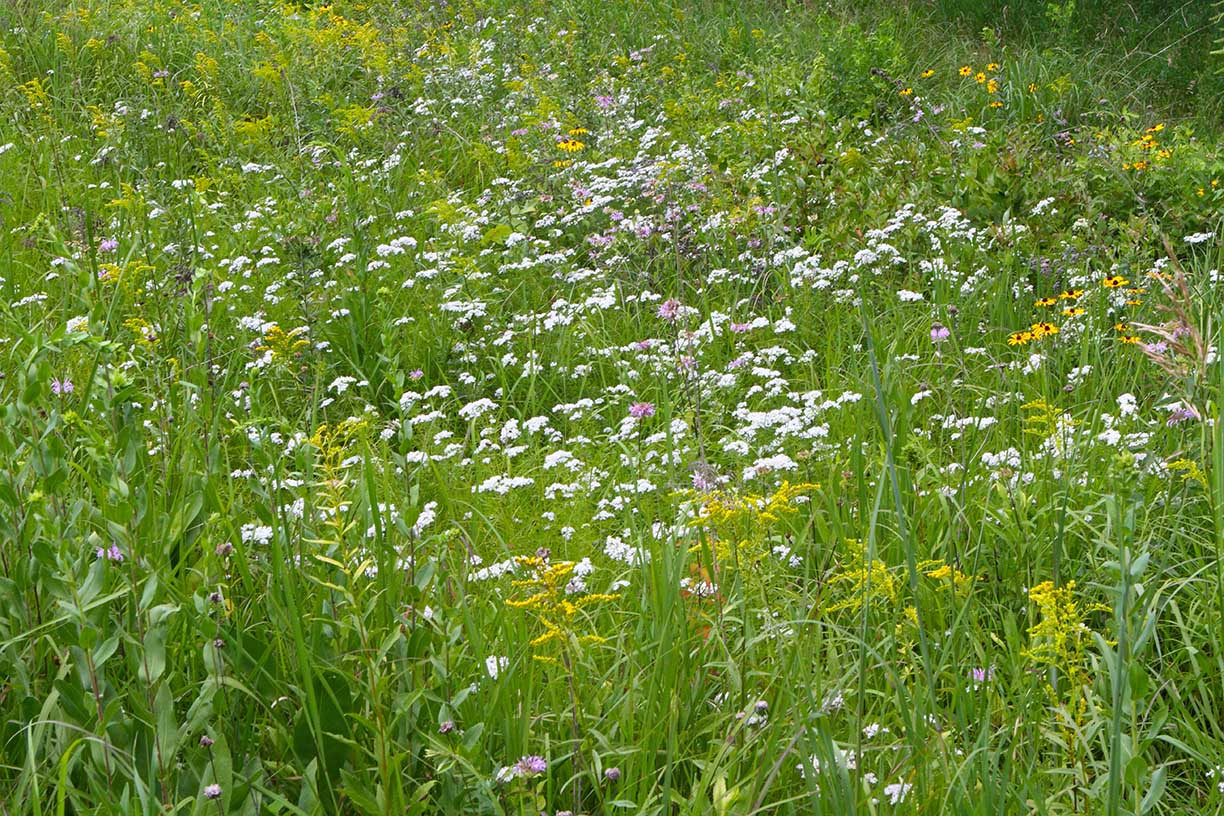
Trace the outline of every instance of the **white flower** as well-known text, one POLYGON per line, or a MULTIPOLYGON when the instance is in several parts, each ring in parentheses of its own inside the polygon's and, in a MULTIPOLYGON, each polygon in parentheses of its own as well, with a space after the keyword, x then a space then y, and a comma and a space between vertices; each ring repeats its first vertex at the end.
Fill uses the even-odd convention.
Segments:
POLYGON ((884 788, 885 795, 888 796, 890 804, 895 805, 903 802, 914 785, 901 781, 889 785, 884 788))

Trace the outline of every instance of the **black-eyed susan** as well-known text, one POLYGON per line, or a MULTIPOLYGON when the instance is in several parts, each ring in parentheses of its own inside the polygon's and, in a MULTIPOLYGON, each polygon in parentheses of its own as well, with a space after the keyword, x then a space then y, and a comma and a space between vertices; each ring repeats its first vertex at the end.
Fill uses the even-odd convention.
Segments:
POLYGON ((1031 325, 1030 330, 1034 338, 1039 339, 1047 336, 1051 336, 1059 333, 1059 327, 1054 324, 1047 322, 1038 322, 1031 325))
POLYGON ((993 100, 989 105, 990 109, 991 108, 997 109, 1003 107, 1004 103, 998 100, 993 100))
POLYGON ((913 91, 912 87, 907 87, 899 90, 899 95, 903 97, 907 97, 912 95, 913 91))
POLYGON ((1032 332, 1026 330, 1014 332, 1009 335, 1007 341, 1008 345, 1013 346, 1025 345, 1034 339, 1032 332))
POLYGON ((1118 332, 1128 332, 1130 329, 1130 325, 1124 322, 1121 322, 1114 324, 1113 329, 1118 332))
POLYGON ((1084 289, 1068 289, 1059 294, 1059 298, 1063 300, 1076 300, 1084 294, 1084 289))
POLYGON ((980 84, 986 83, 987 79, 986 75, 982 72, 977 72, 974 76, 975 81, 980 84))
POLYGON ((972 73, 972 68, 968 65, 963 65, 959 70, 959 75, 962 77, 969 77, 972 73))
POLYGON ((1036 300, 1034 305, 1037 307, 1049 307, 1055 305, 1057 302, 1057 298, 1053 297, 1043 297, 1036 300))
POLYGON ((1136 335, 1123 334, 1118 336, 1118 341, 1123 344, 1137 344, 1140 342, 1140 338, 1136 335))
POLYGON ((1120 288, 1127 285, 1130 281, 1120 275, 1111 275, 1104 278, 1102 282, 1106 288, 1120 288))
POLYGON ((572 160, 567 159, 563 160, 555 160, 553 163, 554 168, 563 168, 568 167, 572 164, 572 160))
POLYGON ((996 72, 1000 69, 1000 65, 994 62, 990 62, 986 67, 987 72, 996 72))
POLYGON ((1066 316, 1077 316, 1085 314, 1087 310, 1082 307, 1070 307, 1062 310, 1062 314, 1066 316))
POLYGON ((580 127, 574 127, 569 130, 567 134, 574 137, 586 135, 590 132, 586 128, 580 127))
POLYGON ((581 151, 586 145, 582 142, 573 138, 568 138, 557 142, 557 147, 563 151, 571 153, 581 151))
POLYGON ((935 74, 935 69, 927 69, 921 73, 921 77, 925 79, 930 78, 935 74))
POLYGON ((1126 305, 1131 306, 1138 306, 1143 304, 1145 302, 1141 299, 1137 298, 1133 298, 1126 301, 1126 305))
POLYGON ((1126 289, 1126 293, 1132 295, 1141 295, 1146 293, 1146 287, 1130 287, 1126 289))
POLYGON ((994 94, 998 92, 999 86, 998 81, 994 79, 990 79, 986 84, 986 89, 989 94, 994 94))

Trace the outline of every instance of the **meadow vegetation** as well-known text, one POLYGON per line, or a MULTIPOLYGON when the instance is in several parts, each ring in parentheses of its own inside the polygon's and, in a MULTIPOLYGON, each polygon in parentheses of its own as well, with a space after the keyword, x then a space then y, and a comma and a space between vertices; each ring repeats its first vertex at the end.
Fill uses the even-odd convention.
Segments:
POLYGON ((933 1, 892 3, 408 0, 10 0, 0 11, 0 814, 1203 814, 1224 812, 1224 370, 1219 359, 1224 93, 1211 3, 933 1))

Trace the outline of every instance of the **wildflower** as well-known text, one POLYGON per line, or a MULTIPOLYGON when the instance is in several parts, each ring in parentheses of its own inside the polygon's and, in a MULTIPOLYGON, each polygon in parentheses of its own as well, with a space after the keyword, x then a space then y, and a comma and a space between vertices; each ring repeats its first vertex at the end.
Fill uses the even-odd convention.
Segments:
POLYGON ((453 720, 446 720, 439 724, 438 730, 440 734, 447 734, 455 731, 456 725, 453 720))
POLYGON ((1007 340, 1008 345, 1015 346, 1020 345, 1024 345, 1034 339, 1033 333, 1029 331, 1018 331, 1010 334, 1007 340))
POLYGON ((1057 299, 1053 297, 1042 297, 1035 301, 1035 307, 1049 307, 1055 305, 1057 301, 1057 299))
POLYGON ((69 394, 73 393, 74 389, 74 385, 70 379, 65 377, 64 379, 52 379, 51 384, 51 392, 56 395, 69 394))
POLYGON ((203 791, 205 798, 211 800, 215 800, 220 798, 222 794, 222 787, 218 784, 214 783, 205 787, 203 791))
POLYGON ((586 128, 580 127, 574 127, 576 128, 571 128, 568 132, 569 135, 574 137, 586 135, 590 132, 586 128))
POLYGON ((927 69, 921 73, 921 78, 929 78, 935 75, 935 69, 927 69))
POLYGON ((636 419, 644 419, 652 417, 655 412, 655 407, 652 403, 646 402, 635 402, 630 406, 629 411, 630 416, 636 419))
POLYGON ((1102 282, 1106 288, 1120 288, 1130 283, 1129 280, 1119 275, 1111 275, 1104 278, 1102 282))
POLYGON ((557 147, 563 151, 568 153, 572 153, 580 151, 586 147, 584 143, 574 138, 568 138, 557 142, 557 147))
POLYGON ((900 96, 905 97, 911 96, 913 93, 912 87, 907 87, 902 89, 898 92, 900 96))
POLYGON ((1070 307, 1063 310, 1062 313, 1065 316, 1078 316, 1086 313, 1086 309, 1082 307, 1070 307))
POLYGON ((214 744, 214 740, 206 734, 202 735, 199 741, 199 745, 204 748, 209 748, 214 744))
POLYGON ((119 244, 118 240, 111 238, 106 238, 101 241, 98 248, 99 252, 104 253, 109 253, 114 251, 118 248, 119 244))
POLYGON ((1119 342, 1123 344, 1137 344, 1140 342, 1140 338, 1135 335, 1129 335, 1123 334, 1118 337, 1119 342))
POLYGON ((1043 337, 1058 334, 1060 330, 1056 325, 1048 322, 1039 322, 1031 325, 1031 331, 1035 339, 1039 339, 1043 337))
POLYGON ((610 767, 605 769, 604 774, 605 780, 610 783, 615 783, 619 781, 621 777, 621 770, 617 767, 610 767))
POLYGON ((990 62, 986 67, 987 72, 996 72, 1000 69, 1000 65, 994 62, 990 62))
POLYGON ((528 778, 545 772, 547 768, 547 764, 545 759, 537 755, 529 755, 521 758, 513 767, 517 776, 524 778, 528 778))
POLYGON ((1124 322, 1120 322, 1113 325, 1113 330, 1119 332, 1128 332, 1130 329, 1130 325, 1124 322))
POLYGON ((117 545, 113 544, 108 548, 103 548, 99 547, 96 551, 96 557, 100 560, 104 559, 114 562, 122 562, 124 559, 124 555, 117 545))
POLYGON ((903 802, 913 787, 912 783, 908 783, 901 781, 885 786, 884 791, 885 795, 888 796, 890 805, 895 805, 903 802))
POLYGON ((972 73, 972 68, 968 65, 963 65, 959 70, 959 75, 962 77, 969 77, 972 73))
POLYGON ((423 370, 418 368, 409 373, 409 378, 413 380, 417 380, 423 378, 424 374, 423 370))
POLYGON ((987 78, 984 72, 979 72, 973 77, 978 84, 983 84, 987 82, 987 78))
POLYGON ((984 685, 993 679, 994 671, 994 665, 987 668, 975 668, 971 669, 970 675, 974 690, 977 690, 980 686, 984 685))
POLYGON ((674 321, 679 317, 681 306, 679 301, 673 298, 665 301, 658 307, 657 316, 662 319, 670 321, 674 321))
POLYGON ((950 336, 950 330, 945 326, 937 322, 931 325, 930 336, 932 342, 938 344, 947 340, 950 336))
POLYGON ((990 103, 990 108, 999 108, 1003 107, 1003 102, 996 100, 990 103))
POLYGON ((601 109, 605 110, 611 107, 614 103, 614 98, 610 95, 598 95, 594 98, 596 103, 601 109))
POLYGON ((986 84, 986 89, 989 94, 995 94, 999 88, 999 84, 997 80, 991 79, 986 84))
POLYGON ((1030 83, 1028 86, 1028 91, 1031 93, 1036 93, 1038 86, 1034 83, 1030 83))

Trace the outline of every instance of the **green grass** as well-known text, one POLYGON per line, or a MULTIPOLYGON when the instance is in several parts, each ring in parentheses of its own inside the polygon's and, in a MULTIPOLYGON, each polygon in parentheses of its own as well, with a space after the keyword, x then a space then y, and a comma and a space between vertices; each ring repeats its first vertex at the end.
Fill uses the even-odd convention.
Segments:
POLYGON ((0 8, 0 554, 0 813, 368 814, 1217 813, 1224 811, 1224 566, 1224 440, 1220 439, 1221 84, 1211 3, 715 3, 322 3, 22 0, 0 8))

